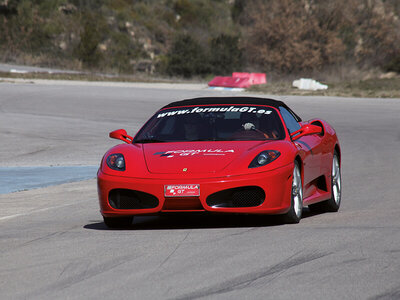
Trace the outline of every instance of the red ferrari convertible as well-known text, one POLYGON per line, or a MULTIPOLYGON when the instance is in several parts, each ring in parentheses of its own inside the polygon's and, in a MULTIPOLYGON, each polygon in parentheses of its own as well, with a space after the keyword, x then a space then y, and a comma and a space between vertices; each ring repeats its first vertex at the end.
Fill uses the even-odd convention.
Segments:
POLYGON ((281 214, 287 223, 298 223, 302 216, 303 206, 308 206, 310 210, 327 211, 338 211, 341 201, 341 150, 335 131, 327 122, 316 118, 305 122, 282 102, 270 99, 247 97, 217 97, 190 99, 171 103, 160 109, 140 130, 133 138, 122 129, 111 132, 110 137, 126 142, 110 149, 103 158, 97 175, 99 202, 105 224, 112 229, 130 226, 135 215, 151 215, 170 212, 198 212, 264 214, 281 214))

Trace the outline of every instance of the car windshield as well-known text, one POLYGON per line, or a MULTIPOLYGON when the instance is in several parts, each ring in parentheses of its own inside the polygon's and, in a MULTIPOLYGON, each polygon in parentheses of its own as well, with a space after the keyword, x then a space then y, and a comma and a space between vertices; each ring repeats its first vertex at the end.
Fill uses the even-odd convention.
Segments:
POLYGON ((135 138, 134 143, 153 143, 168 142, 191 141, 229 141, 252 140, 268 140, 283 139, 285 135, 282 123, 278 114, 274 108, 268 106, 220 105, 221 106, 214 105, 212 106, 193 106, 165 109, 158 112, 151 118, 139 132, 135 138))

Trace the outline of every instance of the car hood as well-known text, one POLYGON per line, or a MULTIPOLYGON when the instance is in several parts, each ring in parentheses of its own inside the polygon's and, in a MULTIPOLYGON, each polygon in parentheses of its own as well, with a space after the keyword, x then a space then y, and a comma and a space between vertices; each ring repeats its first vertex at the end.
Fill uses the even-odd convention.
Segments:
POLYGON ((246 152, 259 145, 265 143, 265 141, 241 141, 237 142, 186 142, 147 144, 143 144, 143 151, 146 164, 150 173, 159 174, 206 173, 215 173, 221 171, 236 160, 246 152))

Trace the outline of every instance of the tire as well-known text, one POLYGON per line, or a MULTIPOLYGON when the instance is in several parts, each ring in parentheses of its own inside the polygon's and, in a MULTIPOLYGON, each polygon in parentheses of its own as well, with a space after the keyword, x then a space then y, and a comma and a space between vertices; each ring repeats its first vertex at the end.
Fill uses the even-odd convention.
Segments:
POLYGON ((133 217, 134 216, 130 216, 130 217, 107 217, 103 217, 105 225, 109 228, 113 229, 120 228, 120 229, 124 228, 128 228, 132 225, 133 217))
POLYGON ((341 182, 341 172, 340 168, 339 157, 335 150, 333 157, 332 163, 331 178, 331 199, 315 204, 309 205, 309 210, 317 212, 337 212, 340 208, 342 192, 341 191, 342 187, 341 182))
POLYGON ((291 205, 290 210, 282 217, 286 223, 295 224, 300 222, 302 216, 303 202, 303 188, 302 184, 301 173, 299 163, 295 160, 292 179, 291 196, 291 205))

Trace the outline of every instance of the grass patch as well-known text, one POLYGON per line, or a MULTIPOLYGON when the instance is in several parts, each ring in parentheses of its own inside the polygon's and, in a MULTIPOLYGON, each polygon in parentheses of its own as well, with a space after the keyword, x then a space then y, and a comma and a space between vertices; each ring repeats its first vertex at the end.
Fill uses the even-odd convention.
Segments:
POLYGON ((296 95, 302 95, 306 96, 310 95, 317 96, 328 96, 351 97, 388 98, 400 98, 400 77, 385 79, 374 79, 360 80, 337 82, 333 83, 325 82, 322 83, 329 85, 327 90, 312 91, 302 90, 292 87, 292 83, 286 82, 270 83, 262 85, 255 85, 247 90, 251 92, 257 92, 271 94, 296 95))

